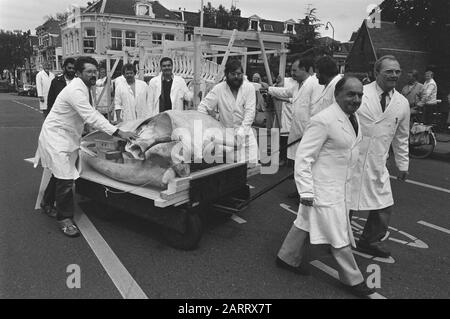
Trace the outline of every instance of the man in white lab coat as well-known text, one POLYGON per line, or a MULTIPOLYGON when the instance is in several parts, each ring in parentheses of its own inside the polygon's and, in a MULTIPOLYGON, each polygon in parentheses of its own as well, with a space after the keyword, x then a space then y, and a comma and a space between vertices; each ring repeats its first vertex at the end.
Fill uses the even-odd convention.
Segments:
POLYGON ((193 93, 188 88, 185 81, 182 77, 173 74, 173 60, 168 57, 163 57, 160 62, 161 74, 150 80, 149 87, 149 104, 151 115, 152 116, 168 110, 184 110, 184 101, 189 102, 193 100, 193 93))
POLYGON ((127 81, 121 83, 116 87, 115 96, 115 109, 118 115, 118 121, 132 121, 145 118, 154 115, 151 113, 151 109, 148 104, 148 97, 149 93, 147 84, 143 81, 135 78, 136 73, 133 64, 124 64, 122 71, 123 75, 127 81))
POLYGON ((66 236, 75 237, 79 235, 79 231, 73 221, 74 206, 72 188, 75 180, 80 176, 76 165, 81 137, 85 123, 110 135, 129 140, 136 137, 135 133, 124 132, 109 123, 92 105, 92 98, 90 92, 91 87, 95 85, 98 64, 96 60, 90 57, 80 57, 75 63, 75 68, 78 77, 72 80, 59 94, 49 114, 44 121, 39 137, 37 156, 35 160, 35 167, 41 159, 42 167, 50 169, 52 176, 45 191, 41 206, 44 212, 50 215, 56 202, 56 217, 61 230, 66 236))
POLYGON ((395 158, 396 164, 399 170, 399 180, 404 181, 408 177, 409 157, 409 132, 410 110, 408 100, 394 89, 401 73, 400 64, 394 56, 383 56, 375 64, 376 81, 365 86, 362 104, 358 112, 361 124, 361 129, 363 137, 360 148, 360 154, 352 184, 351 210, 356 211, 370 211, 369 216, 362 235, 358 244, 358 249, 371 255, 385 258, 390 256, 390 252, 382 240, 386 234, 392 209, 394 203, 390 183, 390 175, 386 165, 391 143, 395 158))
POLYGON ((316 65, 316 77, 318 80, 318 84, 315 88, 314 96, 311 102, 311 117, 317 114, 335 102, 335 98, 334 91, 336 83, 343 77, 339 74, 338 67, 335 60, 328 56, 323 56, 317 60, 316 65))
POLYGON ((227 128, 233 128, 235 132, 235 141, 240 150, 237 155, 237 162, 258 163, 258 147, 257 142, 251 127, 255 117, 256 107, 256 97, 254 85, 247 81, 243 81, 243 69, 239 60, 229 60, 225 67, 225 71, 226 81, 217 84, 200 103, 198 107, 199 112, 215 117, 218 112, 220 122, 227 128))
POLYGON ((335 92, 336 102, 312 118, 308 127, 297 150, 295 166, 295 178, 301 199, 297 217, 285 239, 276 259, 277 266, 301 275, 309 275, 307 267, 302 261, 308 234, 311 244, 327 244, 331 246, 331 252, 339 267, 339 277, 342 283, 346 285, 353 294, 362 297, 368 297, 375 292, 368 288, 355 260, 350 247, 355 245, 349 218, 349 195, 352 191, 350 184, 353 168, 358 158, 358 145, 361 140, 361 134, 355 112, 360 106, 363 93, 363 84, 355 77, 345 77, 337 83, 335 92))
POLYGON ((43 70, 40 71, 36 76, 36 89, 40 104, 40 109, 43 113, 46 117, 48 113, 47 108, 47 99, 52 80, 54 79, 54 75, 50 70, 50 66, 47 62, 43 64, 43 70))
MULTIPOLYGON (((313 61, 309 59, 296 59, 292 65, 291 70, 291 77, 295 80, 295 84, 289 87, 269 87, 268 93, 276 98, 283 99, 292 98, 293 119, 291 125, 288 141, 288 144, 298 140, 302 137, 311 117, 311 105, 314 90, 318 83, 316 78, 310 75, 309 71, 312 66, 313 68, 313 61)), ((288 148, 287 157, 291 160, 295 160, 295 156, 299 143, 297 143, 288 148)))

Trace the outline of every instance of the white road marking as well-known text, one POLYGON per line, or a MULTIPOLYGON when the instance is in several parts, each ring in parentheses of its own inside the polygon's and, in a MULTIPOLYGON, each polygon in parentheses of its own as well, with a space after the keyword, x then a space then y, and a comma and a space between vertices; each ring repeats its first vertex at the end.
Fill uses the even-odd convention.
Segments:
MULTIPOLYGON (((450 190, 448 189, 443 188, 427 184, 411 180, 407 180, 404 182, 415 185, 420 186, 431 189, 443 192, 448 193, 450 194, 450 190)), ((393 179, 398 179, 397 177, 393 176, 390 177, 393 179)))
POLYGON ((416 223, 435 229, 441 231, 445 233, 450 234, 450 230, 447 229, 430 223, 423 221, 419 221, 416 223))
POLYGON ((35 158, 33 157, 34 158, 28 158, 23 160, 27 162, 28 162, 32 164, 34 164, 34 162, 35 158))
POLYGON ((239 224, 243 224, 247 222, 247 221, 234 214, 230 217, 233 221, 234 221, 238 223, 239 224))
MULTIPOLYGON (((425 249, 429 248, 429 246, 421 240, 405 232, 399 230, 393 227, 389 226, 388 229, 392 231, 395 231, 404 236, 410 239, 411 241, 409 242, 391 237, 388 237, 387 240, 388 240, 396 242, 402 244, 418 248, 425 249)), ((353 219, 352 224, 357 224, 354 220, 368 221, 366 219, 354 216, 353 219)), ((383 238, 382 240, 386 240, 386 239, 383 238)), ((385 238, 387 237, 386 235, 385 238)))
MULTIPOLYGON (((337 280, 339 280, 339 276, 338 271, 327 265, 318 260, 313 260, 315 261, 311 261, 310 264, 329 275, 337 280)), ((378 293, 375 293, 371 295, 368 297, 371 299, 388 299, 382 295, 378 293)))
POLYGON ((290 209, 290 206, 286 204, 282 203, 281 202, 280 207, 281 207, 291 213, 295 215, 297 215, 297 212, 294 211, 290 209))
POLYGON ((11 100, 16 103, 24 106, 30 109, 39 113, 41 113, 41 111, 37 109, 33 108, 33 107, 26 104, 18 101, 16 100, 11 100))
POLYGON ((89 245, 105 270, 124 299, 148 299, 148 297, 133 278, 107 243, 89 219, 76 204, 75 207, 75 222, 89 245))
POLYGON ((353 254, 357 255, 361 257, 375 261, 380 262, 391 264, 395 263, 395 259, 391 256, 388 258, 375 257, 371 255, 360 252, 356 250, 352 250, 353 254))

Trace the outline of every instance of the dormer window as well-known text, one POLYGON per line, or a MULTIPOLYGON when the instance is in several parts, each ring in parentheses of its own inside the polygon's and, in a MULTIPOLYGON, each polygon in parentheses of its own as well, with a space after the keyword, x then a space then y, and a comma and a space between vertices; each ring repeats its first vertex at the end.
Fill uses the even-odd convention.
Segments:
POLYGON ((274 25, 268 24, 264 24, 263 27, 264 31, 269 31, 273 32, 274 31, 273 26, 274 25))
POLYGON ((287 33, 291 34, 293 33, 293 29, 294 29, 292 24, 287 24, 287 28, 286 26, 287 33))
POLYGON ((257 31, 261 31, 260 22, 260 18, 256 15, 254 15, 249 18, 249 26, 248 31, 252 30, 257 31))
POLYGON ((250 24, 250 28, 251 30, 255 30, 255 32, 258 28, 258 21, 254 20, 252 20, 250 24))
POLYGON ((150 4, 144 3, 137 3, 135 9, 136 7, 136 15, 139 16, 144 16, 152 18, 155 18, 155 16, 153 12, 152 7, 150 4))
POLYGON ((283 33, 288 34, 296 34, 295 27, 295 21, 292 19, 291 19, 285 22, 285 28, 283 33))

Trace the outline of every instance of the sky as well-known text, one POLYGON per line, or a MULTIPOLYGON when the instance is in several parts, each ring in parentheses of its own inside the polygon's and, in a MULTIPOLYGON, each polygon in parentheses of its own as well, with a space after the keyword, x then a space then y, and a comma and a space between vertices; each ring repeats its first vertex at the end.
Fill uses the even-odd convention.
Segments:
MULTIPOLYGON (((341 41, 348 41, 353 31, 357 31, 363 20, 367 15, 368 7, 381 4, 382 0, 262 0, 204 0, 204 4, 210 1, 213 7, 217 7, 222 3, 228 10, 233 2, 241 11, 241 16, 248 17, 255 14, 264 19, 284 21, 291 19, 297 20, 304 18, 308 6, 317 9, 317 16, 324 25, 329 21, 335 30, 335 39, 341 41)), ((0 29, 9 30, 20 30, 24 31, 31 30, 35 35, 35 28, 45 22, 44 16, 54 15, 58 12, 63 12, 72 4, 86 6, 87 0, 0 0, 0 29)), ((184 8, 189 11, 199 11, 201 4, 201 0, 160 0, 161 4, 170 9, 184 8)), ((332 37, 332 28, 326 30, 322 27, 319 31, 322 36, 332 37)))

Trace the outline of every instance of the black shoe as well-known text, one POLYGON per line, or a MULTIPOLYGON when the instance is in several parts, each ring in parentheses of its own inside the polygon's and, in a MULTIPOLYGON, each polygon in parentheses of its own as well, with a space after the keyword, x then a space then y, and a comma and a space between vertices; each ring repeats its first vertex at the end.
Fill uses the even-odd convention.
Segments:
POLYGON ((358 297, 367 299, 371 299, 371 295, 375 294, 376 292, 375 290, 368 287, 367 286, 364 280, 363 282, 357 285, 353 286, 347 286, 349 292, 358 297))
POLYGON ((56 218, 57 212, 54 206, 47 205, 41 204, 41 212, 52 218, 56 218))
POLYGON ((277 267, 290 271, 298 275, 307 276, 311 275, 309 270, 306 266, 302 265, 295 267, 288 264, 282 260, 278 257, 276 259, 276 263, 277 267))
POLYGON ((374 243, 370 244, 364 241, 359 241, 357 244, 357 250, 363 253, 366 253, 376 257, 387 258, 391 256, 391 252, 385 247, 384 247, 382 243, 374 243))

